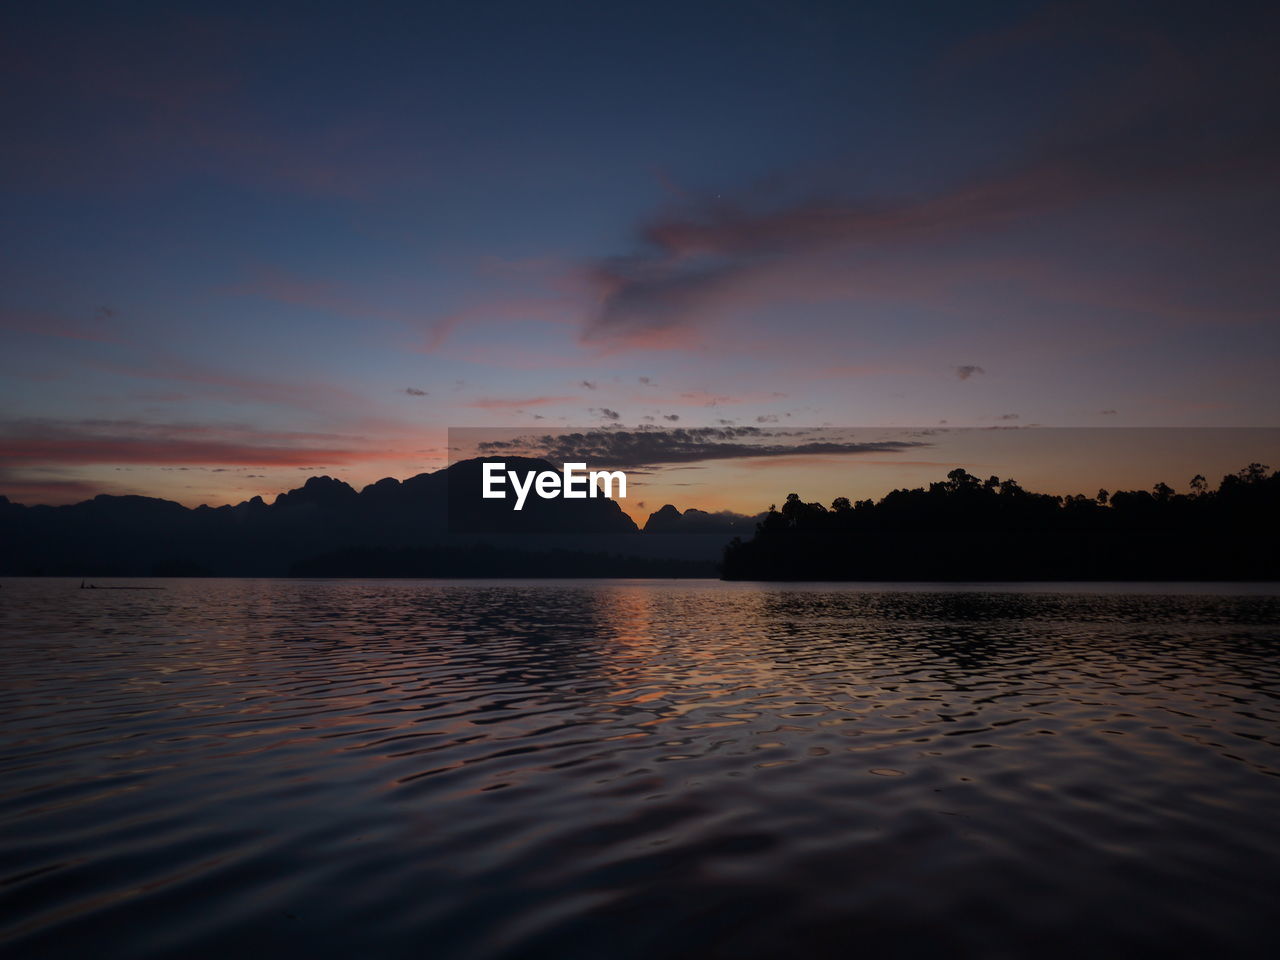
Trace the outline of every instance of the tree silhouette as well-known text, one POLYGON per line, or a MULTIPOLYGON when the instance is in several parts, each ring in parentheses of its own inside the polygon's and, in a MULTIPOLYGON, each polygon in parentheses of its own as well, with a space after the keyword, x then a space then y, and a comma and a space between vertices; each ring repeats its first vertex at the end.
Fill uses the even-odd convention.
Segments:
POLYGON ((1217 491, 1210 491, 1201 475, 1194 477, 1186 496, 1161 481, 1152 490, 1058 496, 1029 492, 1013 479, 990 477, 983 482, 959 467, 925 488, 893 490, 877 502, 836 497, 830 510, 791 493, 780 511, 766 515, 750 540, 736 540, 725 549, 724 576, 740 579, 1280 579, 1280 562, 1273 544, 1280 540, 1280 472, 1271 475, 1263 464, 1254 463, 1223 479, 1217 491))

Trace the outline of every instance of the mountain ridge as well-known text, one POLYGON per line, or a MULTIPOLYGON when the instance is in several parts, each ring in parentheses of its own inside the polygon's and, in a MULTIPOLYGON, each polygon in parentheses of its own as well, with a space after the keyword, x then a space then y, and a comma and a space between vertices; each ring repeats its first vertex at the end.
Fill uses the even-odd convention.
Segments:
MULTIPOLYGON (((606 497, 546 500, 531 496, 518 513, 510 501, 481 498, 481 459, 470 459, 401 480, 386 477, 357 489, 330 475, 309 476, 300 486, 278 493, 268 502, 261 494, 235 504, 188 507, 175 501, 133 494, 101 494, 77 503, 57 506, 16 504, 0 496, 0 575, 227 575, 272 576, 325 568, 324 557, 386 554, 402 558, 430 548, 432 569, 448 566, 449 552, 465 550, 467 569, 479 569, 491 557, 495 569, 543 571, 533 557, 555 550, 557 561, 546 570, 591 568, 578 554, 643 557, 652 562, 640 567, 612 566, 616 569, 660 570, 662 560, 681 561, 681 575, 693 575, 686 561, 695 563, 698 576, 713 573, 726 537, 647 538, 616 501, 606 497), (489 545, 488 553, 473 550, 479 542, 489 545)), ((546 460, 508 457, 503 462, 516 471, 555 469, 546 460)), ((421 556, 404 562, 412 569, 425 568, 421 556)), ((379 569, 389 568, 385 557, 373 564, 379 569)))

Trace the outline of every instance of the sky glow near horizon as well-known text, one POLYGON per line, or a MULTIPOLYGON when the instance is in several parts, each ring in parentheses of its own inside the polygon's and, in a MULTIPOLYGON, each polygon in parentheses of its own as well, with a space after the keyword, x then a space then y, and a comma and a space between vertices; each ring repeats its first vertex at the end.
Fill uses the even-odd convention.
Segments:
MULTIPOLYGON (((719 427, 1270 427, 1280 424, 1279 157, 1271 44, 1277 14, 1262 4, 1215 12, 1084 4, 937 5, 928 16, 842 4, 654 4, 631 11, 543 3, 351 7, 141 6, 128 15, 93 5, 36 5, 2 14, 4 258, 0 258, 0 493, 18 502, 70 503, 98 493, 142 493, 195 505, 269 496, 324 473, 361 485, 445 466, 450 425, 534 431, 569 426, 619 430, 719 427)), ((752 513, 796 490, 808 499, 873 496, 938 479, 954 465, 1058 493, 1218 476, 1277 449, 1269 432, 1247 454, 1242 432, 1200 429, 1143 460, 1127 445, 1090 439, 1069 458, 1048 432, 1019 429, 1007 448, 967 431, 916 453, 726 461, 696 470, 667 468, 640 500, 752 513)))
POLYGON ((557 468, 567 461, 587 463, 587 469, 625 469, 629 495, 618 503, 640 526, 663 505, 754 515, 782 502, 790 491, 827 506, 837 497, 877 500, 894 487, 927 487, 958 467, 984 480, 991 476, 1018 481, 1025 489, 1040 493, 1095 496, 1099 490, 1149 490, 1157 483, 1167 483, 1179 492, 1188 492, 1190 478, 1202 473, 1211 488, 1261 455, 1274 467, 1280 464, 1280 428, 1004 428, 762 427, 693 429, 691 442, 665 443, 672 431, 656 427, 643 430, 549 428, 545 432, 506 428, 451 428, 448 433, 451 463, 478 456, 493 460, 521 456, 541 457, 557 468), (628 443, 609 443, 620 434, 628 443))

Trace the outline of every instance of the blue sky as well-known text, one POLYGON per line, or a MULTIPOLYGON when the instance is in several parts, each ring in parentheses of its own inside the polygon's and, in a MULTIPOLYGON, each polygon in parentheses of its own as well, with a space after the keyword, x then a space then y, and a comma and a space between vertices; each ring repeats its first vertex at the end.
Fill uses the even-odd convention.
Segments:
POLYGON ((779 421, 840 425, 1269 426, 1277 423, 1277 143, 1267 6, 1191 11, 1098 4, 426 4, 402 5, 31 5, 4 13, 0 220, 0 492, 25 502, 68 502, 99 492, 156 494, 190 503, 230 502, 291 487, 305 472, 331 472, 359 484, 442 466, 447 426, 581 425, 609 428, 779 421))

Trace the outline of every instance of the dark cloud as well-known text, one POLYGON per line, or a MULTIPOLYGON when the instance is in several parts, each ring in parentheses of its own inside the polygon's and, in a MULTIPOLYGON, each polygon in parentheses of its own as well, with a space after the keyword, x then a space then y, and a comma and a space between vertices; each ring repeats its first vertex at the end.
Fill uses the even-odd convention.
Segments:
POLYGON ((1117 410, 1113 409, 1107 409, 1099 411, 1099 415, 1106 416, 1110 416, 1117 415, 1117 410))
POLYGON ((596 382, 584 379, 580 381, 580 385, 585 388, 589 390, 596 390, 598 386, 596 382))
MULTIPOLYGON (((1107 37, 1087 34, 1065 21, 1056 27, 1064 36, 1036 38, 1033 42, 1078 44, 1079 62, 1098 62, 1090 77, 1081 76, 1070 97, 1054 111, 1054 119, 988 169, 913 193, 889 197, 862 194, 857 183, 833 184, 823 196, 792 197, 767 188, 734 197, 681 201, 638 226, 633 250, 592 262, 585 270, 602 298, 584 333, 584 339, 641 338, 689 325, 721 308, 751 308, 764 299, 782 299, 812 291, 813 269, 825 259, 833 276, 848 273, 848 265, 906 250, 952 248, 1055 215, 1088 209, 1108 215, 1118 197, 1128 204, 1173 198, 1189 202, 1222 190, 1270 191, 1280 153, 1280 129, 1270 120, 1277 84, 1273 53, 1262 38, 1270 32, 1238 19, 1235 28, 1192 45, 1178 42, 1149 23, 1108 17, 1107 37), (1132 55, 1107 60, 1107 44, 1127 43, 1132 55)), ((1028 49, 995 67, 1015 71, 1028 49)), ((918 269, 902 285, 904 294, 921 283, 918 269)))
POLYGON ((1020 415, 1016 413, 1008 413, 999 416, 998 419, 1002 421, 1012 421, 1020 419, 1020 415))
POLYGON ((408 387, 403 390, 408 395, 418 397, 423 397, 428 396, 428 392, 414 387, 408 387))
POLYGON ((621 416, 618 411, 608 408, 600 408, 597 410, 592 410, 605 419, 615 421, 619 420, 621 416))
POLYGON ((509 441, 482 442, 477 448, 482 455, 515 454, 538 456, 557 462, 585 462, 594 467, 629 468, 667 464, 685 464, 712 460, 811 455, 852 455, 899 452, 932 445, 921 441, 891 441, 855 442, 839 440, 817 440, 792 432, 747 426, 733 427, 729 426, 654 430, 598 430, 586 432, 524 437, 509 441))
POLYGON ((777 423, 779 419, 778 415, 771 414, 769 415, 760 415, 755 418, 756 423, 761 424, 766 424, 777 423))
POLYGON ((973 365, 959 365, 954 368, 957 377, 961 380, 966 380, 975 375, 981 374, 985 374, 985 370, 981 366, 973 365))
POLYGON ((677 414, 668 414, 663 416, 663 420, 664 419, 671 422, 677 422, 680 420, 680 416, 677 414))

